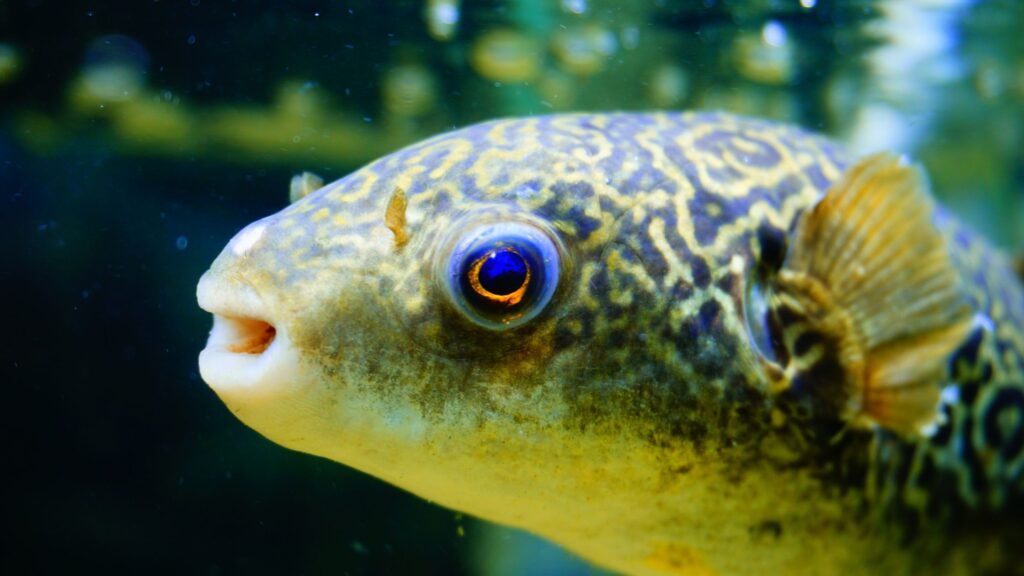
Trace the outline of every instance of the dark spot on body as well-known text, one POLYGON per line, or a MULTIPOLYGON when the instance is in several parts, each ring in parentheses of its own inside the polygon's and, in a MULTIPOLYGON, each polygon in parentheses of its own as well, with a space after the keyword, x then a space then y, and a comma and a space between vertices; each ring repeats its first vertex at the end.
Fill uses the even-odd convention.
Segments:
MULTIPOLYGON (((669 265, 661 251, 656 248, 654 243, 648 234, 646 230, 640 231, 638 229, 632 237, 640 241, 632 243, 630 249, 649 274, 656 279, 663 279, 668 273, 669 265)), ((633 234, 633 230, 624 230, 623 235, 633 234)), ((622 255, 626 256, 626 251, 622 251, 622 255)), ((640 225, 646 226, 646 222, 640 225)))
POLYGON ((904 445, 900 445, 897 449, 900 455, 895 470, 895 485, 901 487, 906 486, 910 477, 911 469, 911 464, 913 452, 913 447, 904 445))
POLYGON ((799 313, 790 306, 783 304, 774 309, 775 314, 782 330, 800 321, 801 317, 799 313))
POLYGON ((676 475, 684 475, 688 473, 692 470, 692 465, 682 465, 680 466, 676 466, 671 469, 671 472, 676 475))
POLYGON ((1011 460, 1020 454, 1024 440, 1024 395, 1019 388, 1001 387, 995 394, 985 411, 983 426, 985 441, 989 446, 996 447, 1005 460, 1011 460), (1006 429, 1006 423, 1013 425, 1010 429, 1006 429))
POLYGON ((783 178, 774 188, 774 196, 780 201, 793 195, 803 188, 804 184, 798 176, 792 174, 783 178))
POLYGON ((459 184, 462 194, 469 198, 479 198, 483 196, 476 182, 475 178, 467 174, 462 174, 459 178, 459 184))
POLYGON ((993 374, 994 370, 991 362, 986 362, 982 365, 980 374, 978 378, 977 383, 979 388, 984 385, 990 383, 993 379, 993 374))
POLYGON ((582 202, 590 199, 594 194, 592 186, 586 182, 558 181, 551 185, 551 190, 557 201, 566 201, 567 199, 573 202, 582 202))
POLYGON ((950 407, 944 403, 941 408, 943 417, 943 423, 937 429, 935 433, 931 436, 930 441, 934 446, 941 447, 948 445, 950 439, 953 431, 953 415, 950 407))
POLYGON ((680 281, 676 283, 668 289, 666 296, 667 301, 672 302, 679 302, 689 300, 694 295, 694 289, 691 284, 680 281))
POLYGON ((601 225, 601 220, 590 216, 584 212, 584 207, 592 203, 594 192, 592 186, 586 182, 578 182, 558 181, 551 185, 552 197, 543 205, 538 208, 537 212, 553 220, 567 220, 576 228, 577 236, 583 242, 601 225))
POLYGON ((598 199, 599 206, 602 212, 607 213, 614 214, 616 217, 620 215, 618 207, 616 205, 610 197, 604 195, 600 195, 598 199))
POLYGON ((809 331, 805 331, 798 336, 794 345, 793 352, 795 356, 800 357, 804 356, 809 353, 814 344, 818 342, 819 338, 817 334, 809 331))
POLYGON ((693 215, 694 234, 699 244, 706 246, 713 244, 718 232, 720 222, 703 213, 697 213, 693 215))
POLYGON ((778 318, 775 314, 768 314, 766 322, 771 350, 780 365, 785 365, 790 361, 791 355, 784 342, 781 324, 778 318))
POLYGON ((773 272, 781 268, 787 252, 787 241, 785 232, 768 224, 762 223, 757 230, 756 235, 759 251, 759 258, 761 266, 773 272))
POLYGON ((979 326, 973 329, 968 337, 951 357, 950 363, 953 369, 952 372, 955 378, 959 378, 964 370, 969 370, 977 364, 980 350, 984 338, 985 330, 979 326))
POLYGON ((914 483, 926 490, 930 488, 935 481, 937 472, 933 454, 930 452, 923 457, 923 461, 915 479, 914 483))
POLYGON ((782 535, 783 530, 781 523, 775 520, 766 520, 754 525, 749 528, 749 533, 751 538, 754 542, 767 543, 777 541, 782 535))
POLYGON ((666 340, 671 341, 679 342, 682 347, 684 352, 692 348, 694 344, 700 336, 701 332, 701 328, 697 320, 691 317, 687 317, 682 320, 677 328, 674 332, 668 323, 666 322, 662 335, 666 340))
POLYGON ((693 280, 695 285, 701 289, 706 289, 710 283, 711 279, 711 272, 705 259, 699 256, 694 256, 690 261, 693 280))
POLYGON ((998 357, 1004 358, 1010 355, 1016 355, 1016 347, 1015 343, 1003 338, 996 338, 995 343, 997 351, 998 357))
POLYGON ((435 213, 445 213, 450 211, 452 204, 450 190, 439 190, 434 196, 431 201, 431 206, 435 213))
POLYGON ((578 336, 566 327, 561 326, 556 329, 553 340, 553 344, 556 350, 560 350, 568 348, 575 344, 578 338, 578 336))
POLYGON ((712 299, 707 301, 700 306, 699 313, 700 323, 702 331, 707 331, 711 330, 713 326, 718 319, 721 312, 721 306, 717 300, 712 299))
POLYGON ((577 238, 581 241, 587 240, 593 232, 601 227, 601 221, 586 214, 581 206, 577 205, 572 205, 565 213, 564 217, 570 221, 575 225, 577 232, 577 238))
POLYGON ((624 330, 612 330, 607 337, 607 345, 612 348, 622 348, 626 343, 627 335, 624 330))
POLYGON ((816 362, 805 370, 797 373, 793 378, 789 388, 784 394, 784 398, 805 409, 822 425, 836 426, 840 424, 839 415, 846 400, 846 394, 844 390, 845 375, 833 351, 826 350, 825 354, 816 362))
MULTIPOLYGON (((722 276, 714 283, 720 290, 735 297, 740 297, 743 295, 733 292, 738 287, 736 286, 738 277, 731 273, 722 276)), ((741 303, 737 301, 737 306, 741 307, 741 303)))
POLYGON ((961 384, 960 389, 959 388, 961 402, 967 406, 973 406, 974 403, 978 395, 979 390, 979 386, 978 382, 972 379, 961 384))
POLYGON ((932 483, 929 487, 933 495, 928 502, 928 511, 933 517, 941 511, 958 508, 955 505, 959 497, 958 493, 957 478, 955 473, 948 469, 937 469, 932 483))
MULTIPOLYGON (((972 493, 977 494, 981 494, 985 488, 986 479, 983 466, 976 449, 971 438, 967 437, 960 444, 961 449, 960 454, 961 458, 967 467, 968 473, 968 482, 972 493)), ((963 426, 965 430, 970 430, 974 428, 974 419, 972 415, 968 413, 965 417, 964 425, 963 426)))

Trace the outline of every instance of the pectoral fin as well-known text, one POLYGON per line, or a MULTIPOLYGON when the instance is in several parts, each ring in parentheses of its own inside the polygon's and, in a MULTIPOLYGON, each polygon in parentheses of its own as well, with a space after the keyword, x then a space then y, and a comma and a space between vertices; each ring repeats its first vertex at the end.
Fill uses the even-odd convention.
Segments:
POLYGON ((948 358, 969 332, 973 314, 963 292, 960 276, 950 258, 947 245, 933 222, 934 207, 922 172, 887 153, 868 157, 849 169, 816 206, 799 219, 785 262, 777 276, 772 304, 791 356, 786 371, 789 384, 819 388, 837 396, 832 403, 843 418, 855 426, 878 425, 902 434, 915 434, 936 420, 942 386, 947 376, 948 358))

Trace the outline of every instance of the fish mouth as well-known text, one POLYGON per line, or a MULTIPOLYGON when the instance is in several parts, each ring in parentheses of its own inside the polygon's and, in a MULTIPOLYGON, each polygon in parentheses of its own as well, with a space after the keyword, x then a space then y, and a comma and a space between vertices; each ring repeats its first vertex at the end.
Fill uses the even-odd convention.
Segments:
POLYGON ((277 330, 272 324, 260 319, 228 316, 214 313, 214 325, 211 331, 207 349, 217 349, 232 354, 261 355, 271 346, 275 339, 277 330))
POLYGON ((206 346, 199 354, 199 368, 202 378, 219 394, 232 394, 263 395, 289 387, 296 382, 299 364, 298 355, 285 329, 272 316, 270 308, 256 290, 246 283, 222 280, 207 273, 201 278, 197 288, 197 299, 200 307, 213 315, 213 324, 206 346))

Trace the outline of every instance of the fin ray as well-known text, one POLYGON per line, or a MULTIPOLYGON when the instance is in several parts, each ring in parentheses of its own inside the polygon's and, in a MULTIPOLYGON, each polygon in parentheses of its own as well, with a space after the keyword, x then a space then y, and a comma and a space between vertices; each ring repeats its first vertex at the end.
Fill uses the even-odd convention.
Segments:
POLYGON ((933 221, 934 208, 923 173, 888 153, 869 156, 849 169, 816 206, 802 215, 776 287, 804 310, 810 328, 833 342, 846 381, 840 389, 849 394, 843 416, 855 423, 880 425, 900 433, 915 434, 938 418, 938 404, 949 357, 970 331, 972 313, 945 242, 933 221))

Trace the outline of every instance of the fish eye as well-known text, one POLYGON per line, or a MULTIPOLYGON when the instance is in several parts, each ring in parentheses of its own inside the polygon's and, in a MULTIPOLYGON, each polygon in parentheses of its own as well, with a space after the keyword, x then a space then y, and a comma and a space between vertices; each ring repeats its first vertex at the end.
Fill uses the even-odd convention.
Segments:
POLYGON ((490 329, 503 330, 519 326, 536 317, 549 303, 557 288, 560 274, 560 252, 555 239, 545 231, 534 225, 515 222, 488 223, 476 227, 458 241, 448 259, 444 287, 456 309, 476 324, 490 329))

